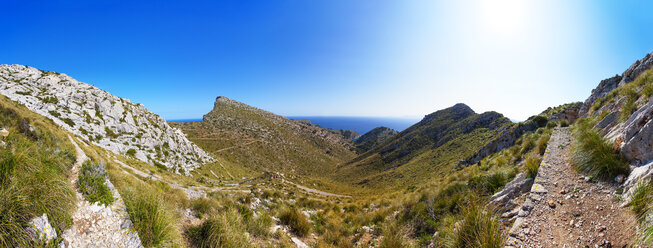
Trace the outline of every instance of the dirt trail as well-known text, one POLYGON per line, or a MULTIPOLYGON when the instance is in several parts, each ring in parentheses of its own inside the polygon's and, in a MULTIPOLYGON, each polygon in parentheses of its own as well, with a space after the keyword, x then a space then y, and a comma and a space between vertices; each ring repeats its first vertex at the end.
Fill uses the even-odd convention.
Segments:
MULTIPOLYGON (((133 225, 126 210, 125 205, 120 195, 111 182, 106 178, 106 184, 112 192, 114 198, 114 202, 108 206, 93 204, 85 200, 81 193, 76 192, 78 200, 77 209, 72 216, 73 223, 71 228, 64 230, 62 234, 62 240, 58 247, 142 247, 140 239, 138 235, 133 228, 133 225)), ((69 136, 69 138, 75 147, 76 151, 76 161, 73 166, 70 179, 76 190, 77 190, 76 184, 79 171, 82 165, 88 158, 73 138, 69 136)))
POLYGON ((292 182, 287 180, 284 180, 285 182, 295 186, 310 193, 313 193, 321 195, 326 196, 340 197, 351 198, 351 196, 332 193, 322 191, 306 187, 292 182))
POLYGON ((621 208, 615 194, 616 187, 610 183, 594 182, 577 173, 569 163, 569 159, 571 150, 570 145, 572 137, 568 128, 556 128, 551 138, 533 186, 530 193, 522 206, 521 212, 510 230, 507 246, 522 247, 627 247, 633 244, 636 223, 634 217, 628 209, 621 208))

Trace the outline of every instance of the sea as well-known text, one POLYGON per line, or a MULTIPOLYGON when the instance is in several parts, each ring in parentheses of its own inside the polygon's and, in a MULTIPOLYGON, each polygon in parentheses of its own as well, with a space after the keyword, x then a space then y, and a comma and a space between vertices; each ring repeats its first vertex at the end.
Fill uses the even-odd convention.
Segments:
POLYGON ((361 134, 363 134, 379 126, 384 126, 400 132, 421 120, 417 118, 381 117, 354 117, 332 116, 288 116, 289 119, 302 120, 308 120, 315 124, 319 125, 324 128, 351 130, 356 131, 361 134))
MULTIPOLYGON (((302 120, 309 120, 311 123, 316 124, 324 128, 337 129, 352 130, 357 132, 363 134, 379 126, 384 126, 400 132, 421 120, 418 118, 382 117, 354 117, 332 116, 288 116, 289 119, 302 120)), ((171 122, 197 122, 203 120, 200 118, 194 119, 185 119, 167 120, 171 122)))

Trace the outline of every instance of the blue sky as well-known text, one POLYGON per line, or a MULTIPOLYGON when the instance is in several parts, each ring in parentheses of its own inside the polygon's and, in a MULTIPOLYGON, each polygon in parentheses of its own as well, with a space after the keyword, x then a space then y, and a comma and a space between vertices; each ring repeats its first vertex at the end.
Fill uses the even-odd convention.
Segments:
POLYGON ((144 104, 150 109, 168 119, 197 118, 210 110, 216 96, 222 95, 284 115, 301 116, 421 116, 460 102, 466 103, 478 112, 494 110, 518 121, 554 105, 584 100, 601 79, 623 72, 634 61, 653 51, 653 25, 652 4, 644 1, 574 1, 558 0, 536 1, 503 0, 421 1, 404 0, 390 1, 313 0, 255 1, 39 1, 4 0, 0 9, 0 22, 4 23, 0 36, 0 63, 29 65, 41 69, 61 72, 115 94, 144 104))

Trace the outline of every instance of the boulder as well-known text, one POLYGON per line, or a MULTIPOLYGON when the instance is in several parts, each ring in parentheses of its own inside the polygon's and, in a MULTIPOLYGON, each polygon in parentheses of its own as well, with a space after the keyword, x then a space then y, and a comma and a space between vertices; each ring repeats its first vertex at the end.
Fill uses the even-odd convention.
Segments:
POLYGON ((490 203, 500 208, 506 208, 507 203, 511 200, 518 197, 522 194, 529 191, 533 183, 533 178, 526 178, 526 173, 520 173, 500 191, 494 194, 490 199, 490 203))
POLYGON ((630 117, 624 124, 622 138, 624 142, 621 148, 621 152, 625 157, 627 159, 638 165, 653 160, 653 122, 651 119, 653 116, 653 102, 650 102, 633 113, 630 117))
POLYGON ((46 214, 44 214, 41 216, 33 219, 28 223, 30 224, 29 231, 38 242, 46 243, 51 240, 57 238, 57 234, 55 229, 49 224, 48 218, 46 214))

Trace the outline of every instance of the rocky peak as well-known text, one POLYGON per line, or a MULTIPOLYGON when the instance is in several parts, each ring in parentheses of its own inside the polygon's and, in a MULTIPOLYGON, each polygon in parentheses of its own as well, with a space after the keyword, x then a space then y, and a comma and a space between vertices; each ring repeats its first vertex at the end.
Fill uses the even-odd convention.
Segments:
POLYGON ((620 75, 616 75, 610 78, 602 80, 596 88, 592 90, 591 95, 587 98, 582 107, 580 111, 580 116, 587 116, 589 110, 596 101, 598 99, 604 96, 616 88, 632 81, 645 71, 649 69, 653 66, 653 53, 649 53, 642 59, 638 60, 634 63, 625 71, 620 75))
POLYGON ((126 99, 118 97, 88 84, 79 82, 65 74, 43 71, 30 67, 19 65, 0 65, 0 93, 22 104, 32 111, 51 119, 57 124, 65 129, 94 144, 118 154, 124 154, 155 165, 168 168, 176 172, 185 174, 198 167, 205 162, 212 161, 212 157, 187 139, 181 130, 171 128, 164 119, 148 110, 141 104, 136 104, 126 99))

